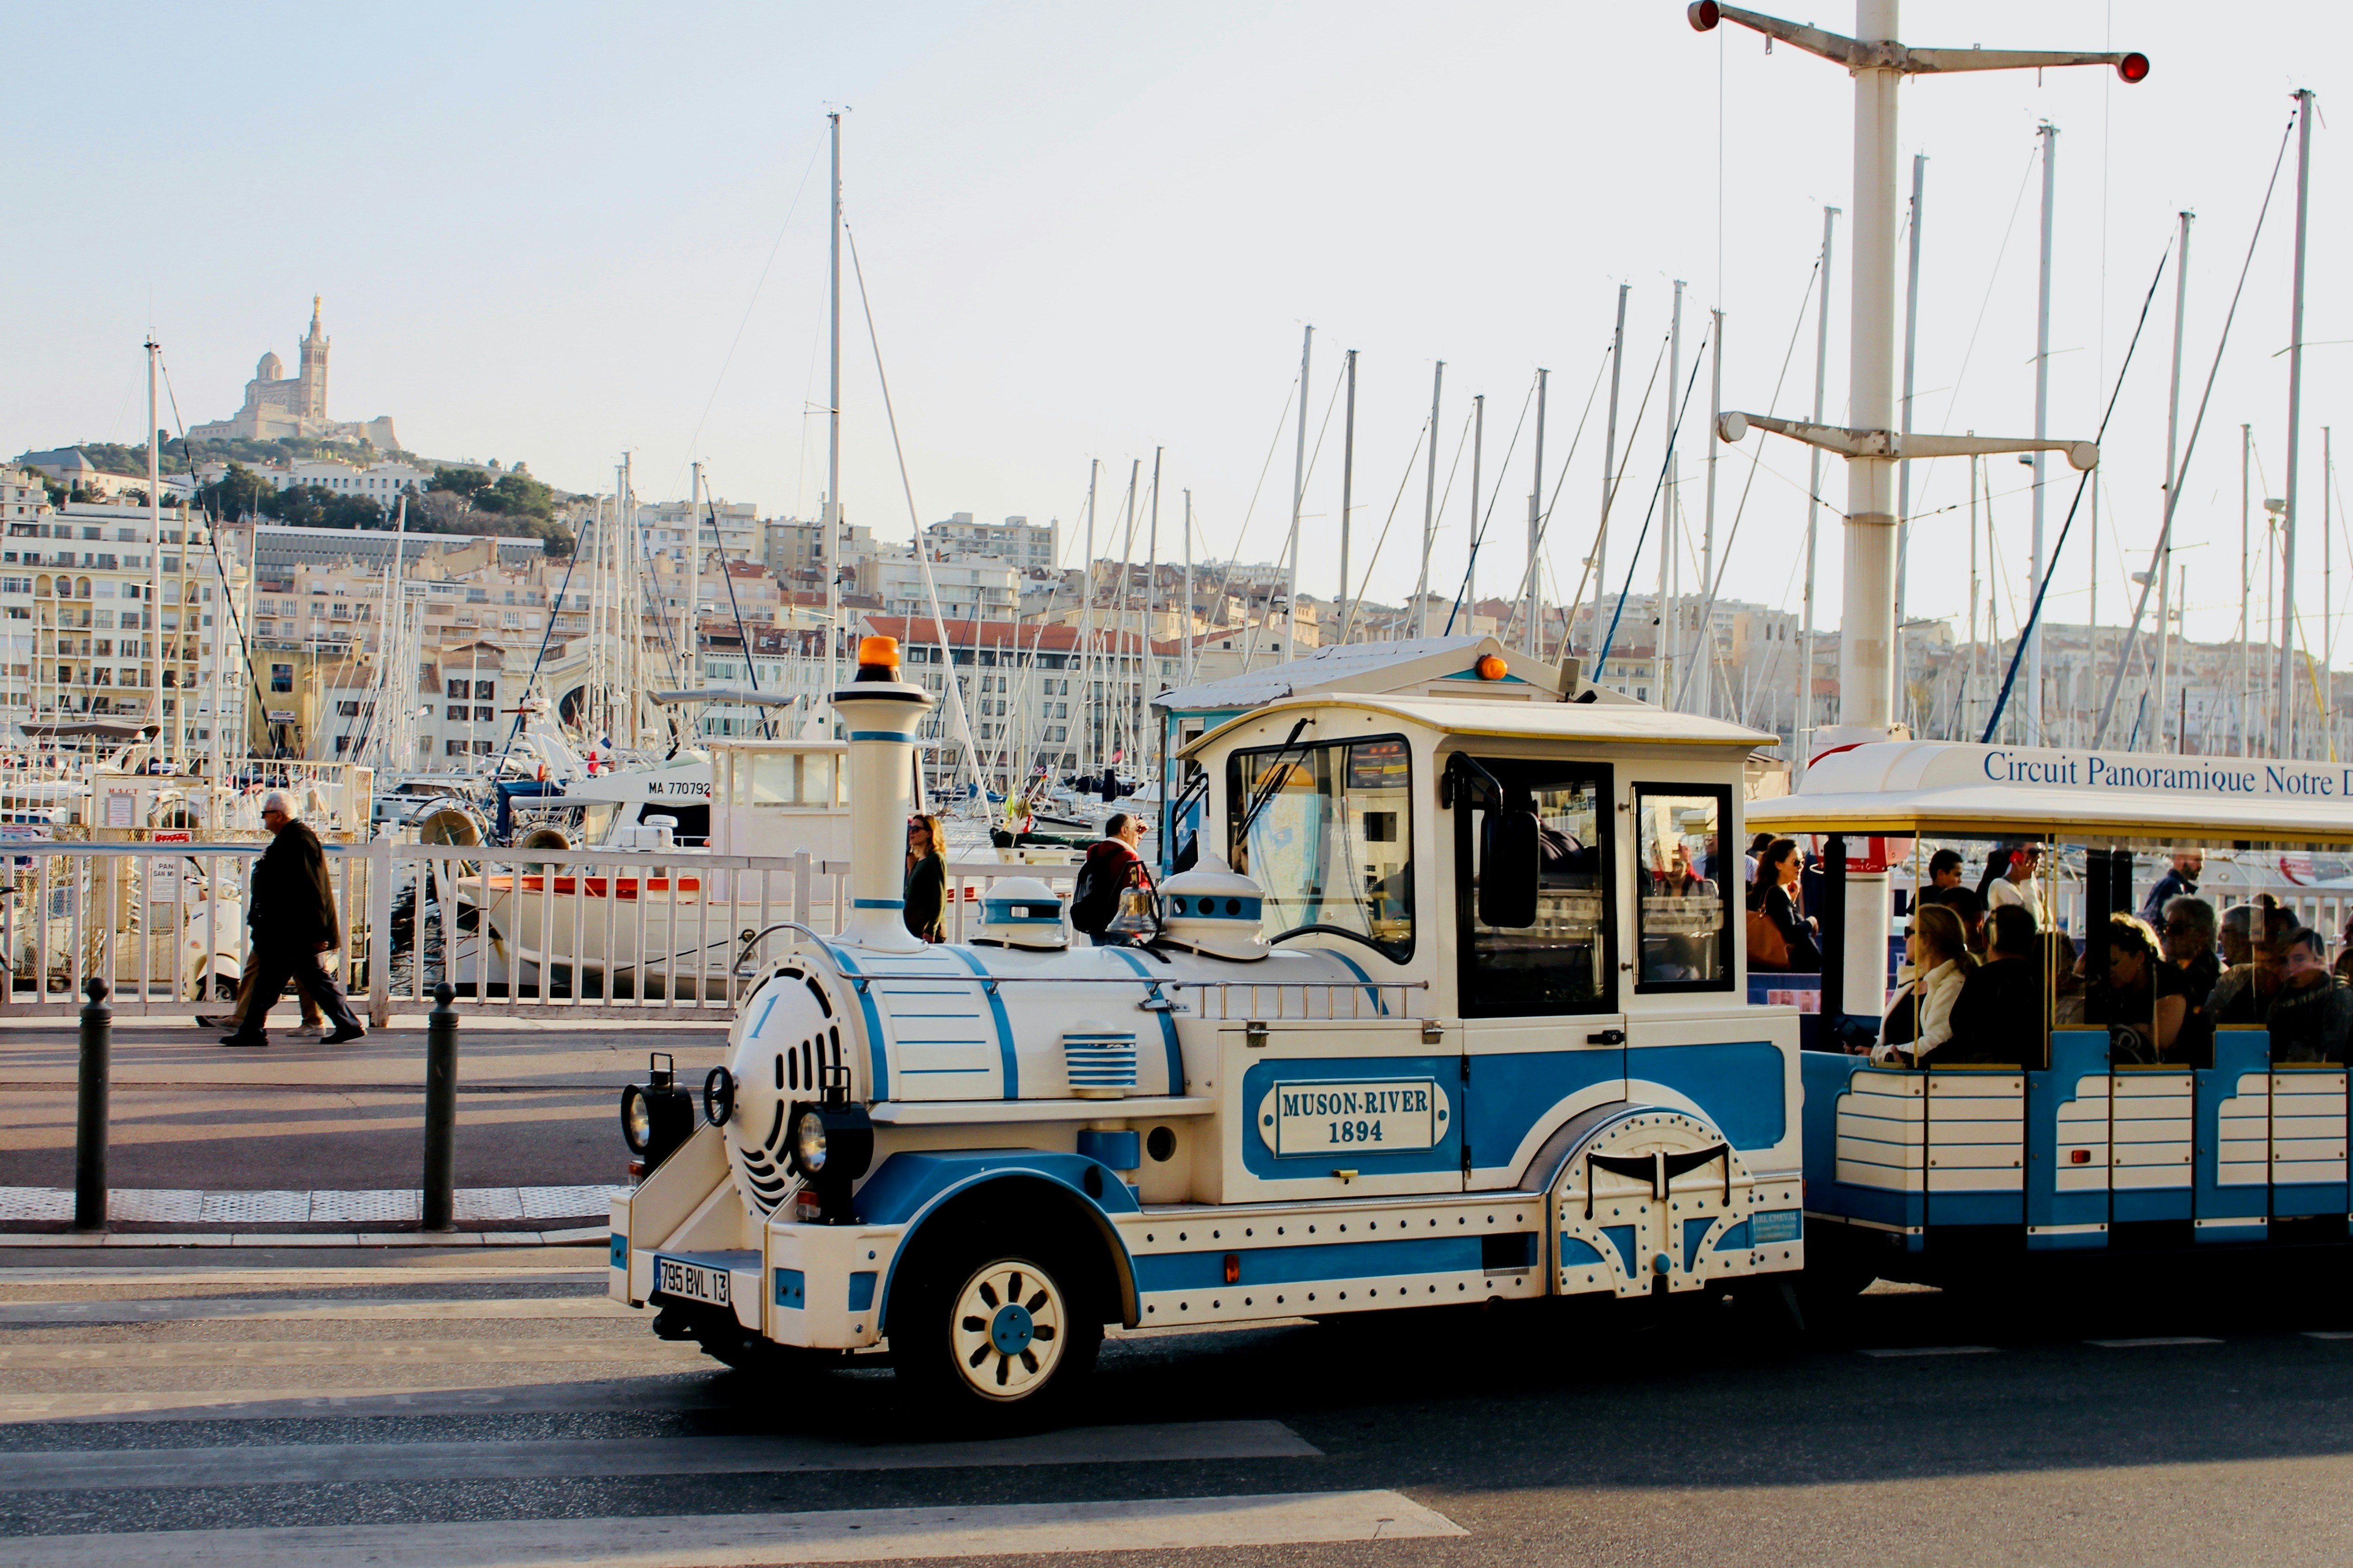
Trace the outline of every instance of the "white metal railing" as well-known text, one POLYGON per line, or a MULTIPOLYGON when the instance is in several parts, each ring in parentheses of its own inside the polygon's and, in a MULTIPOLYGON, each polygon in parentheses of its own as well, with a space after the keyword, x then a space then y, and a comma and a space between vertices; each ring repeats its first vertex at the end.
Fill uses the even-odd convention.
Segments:
MULTIPOLYGON (((376 1023, 430 1007, 437 985, 450 983, 467 1013, 730 1017, 748 981, 734 971, 745 941, 785 921, 826 936, 843 929, 848 907, 848 863, 668 850, 551 849, 402 844, 381 840, 323 847, 343 942, 328 964, 376 1023)), ((252 946, 247 892, 264 843, 162 844, 37 841, 0 842, 0 948, 10 982, 0 993, 0 1016, 70 1016, 82 1005, 85 981, 104 977, 123 1016, 181 1015, 231 1000, 252 946)), ((961 940, 987 884, 1009 875, 1068 882, 1077 868, 959 861, 949 866, 950 935, 961 940)))

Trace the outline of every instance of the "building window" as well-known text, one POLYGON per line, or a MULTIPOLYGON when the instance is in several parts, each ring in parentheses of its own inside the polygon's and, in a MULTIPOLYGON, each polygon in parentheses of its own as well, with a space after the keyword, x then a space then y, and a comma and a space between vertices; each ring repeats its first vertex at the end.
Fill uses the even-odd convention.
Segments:
POLYGON ((447 696, 452 699, 470 698, 472 694, 470 681, 463 679, 449 679, 447 684, 447 696))
POLYGON ((478 721, 495 721, 496 713, 492 708, 485 706, 478 706, 473 709, 473 719, 478 721))
POLYGON ((272 663, 269 689, 273 692, 286 693, 293 690, 292 665, 272 663))
POLYGON ((462 705, 449 705, 446 710, 446 719, 450 721, 464 722, 469 719, 469 709, 462 705))

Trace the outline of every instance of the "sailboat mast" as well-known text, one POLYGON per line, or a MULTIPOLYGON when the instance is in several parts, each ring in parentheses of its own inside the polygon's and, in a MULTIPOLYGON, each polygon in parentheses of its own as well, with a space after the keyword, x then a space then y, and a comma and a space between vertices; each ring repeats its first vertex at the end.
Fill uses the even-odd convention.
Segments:
POLYGON ((1096 706, 1092 682, 1091 651, 1093 639, 1093 613, 1095 595, 1093 568, 1094 537, 1100 459, 1091 459, 1086 507, 1085 545, 1082 556, 1082 593, 1080 647, 1078 651, 1079 686, 1076 707, 1079 724, 1078 767, 1082 776, 1091 771, 1096 706))
MULTIPOLYGON (((2178 500, 2179 473, 2177 449, 2190 234, 2193 215, 2186 210, 2179 213, 2179 235, 2176 262, 2177 289, 2172 357, 2168 393, 2165 481, 2166 514, 2158 563, 2158 629, 2156 692, 2157 751, 2163 752, 2171 647, 2170 528, 2178 500)), ((2176 733, 2176 749, 2185 747, 2185 737, 2176 733)))
POLYGON ((2295 563, 2298 516, 2301 395, 2307 243, 2310 130, 2314 94, 2308 89, 2297 90, 2299 136, 2295 242, 2293 276, 2286 472, 2281 552, 2280 658, 2275 745, 2278 758, 2291 758, 2295 741, 2293 660, 2295 638, 2295 563))
POLYGON ((1131 462, 1131 476, 1125 497, 1122 564, 1113 607, 1114 634, 1113 638, 1112 667, 1117 677, 1118 697, 1114 735, 1120 742, 1113 749, 1120 754, 1110 761, 1122 761, 1133 738, 1132 697, 1128 688, 1127 649, 1124 637, 1133 578, 1133 548, 1141 472, 1139 458, 1131 462))
POLYGON ((827 692, 838 686, 839 554, 841 329, 841 278, 840 274, 842 216, 840 155, 840 110, 828 112, 830 128, 829 313, 829 376, 827 493, 820 508, 821 545, 818 558, 825 575, 825 619, 827 692))
MULTIPOLYGON (((702 462, 691 465, 691 495, 688 534, 688 575, 683 631, 681 640, 681 686, 691 689, 699 685, 699 584, 702 518, 702 462)), ((791 624, 788 607, 786 624, 791 624)))
POLYGON ((1476 555, 1480 542, 1480 510, 1483 439, 1483 414, 1484 394, 1473 397, 1473 465, 1471 481, 1467 558, 1463 594, 1465 609, 1464 625, 1466 632, 1473 631, 1477 604, 1475 587, 1476 555))
POLYGON ((1349 584, 1350 553, 1350 532, 1353 490, 1354 430, 1356 412, 1357 350, 1352 349, 1345 353, 1345 403, 1339 554, 1339 591, 1334 602, 1334 616, 1338 635, 1345 640, 1349 584))
MULTIPOLYGON (((2050 334, 2055 191, 2055 141, 2059 129, 2046 121, 2039 128, 2044 142, 2043 151, 2041 258, 2035 368, 2035 439, 2042 442, 2048 435, 2050 334)), ((2043 744, 2042 629, 2039 616, 2028 634, 2024 742, 2035 746, 2043 744)), ((2031 455, 2032 480, 2029 595, 2039 592, 2044 572, 2045 455, 2040 448, 2031 455)))
MULTIPOLYGON (((1598 655, 1600 647, 1601 606, 1607 596, 1607 547, 1610 510, 1614 494, 1617 439, 1626 315, 1630 284, 1620 285, 1612 343, 1609 399, 1607 416, 1601 480, 1600 511, 1593 555, 1589 563, 1596 584, 1595 617, 1588 644, 1598 655)), ((1601 672, 1597 666, 1590 678, 1598 680, 1601 672)))
MULTIPOLYGON (((1907 435, 1912 432, 1916 353, 1926 153, 1915 153, 1913 168, 1901 405, 1902 430, 1907 435)), ((1897 541, 1894 606, 1894 672, 1898 719, 1904 714, 1906 668, 1904 651, 1909 536, 1911 462, 1907 459, 1898 464, 1897 541)))
POLYGON ((1181 680, 1189 687, 1192 680, 1194 647, 1194 575, 1192 553, 1193 529, 1191 493, 1189 488, 1184 491, 1184 607, 1179 625, 1182 640, 1180 660, 1181 680))
POLYGON ((147 447, 148 489, 153 578, 144 620, 148 650, 153 658, 153 717, 156 726, 155 753, 159 758, 174 750, 171 743, 178 723, 176 718, 167 726, 164 715, 163 649, 159 640, 162 584, 160 471, 160 435, 158 400, 159 345, 151 338, 145 342, 149 403, 147 447))
POLYGON ((1702 623, 1695 627, 1692 657, 1703 671, 1703 712, 1713 717, 1716 663, 1712 625, 1717 589, 1715 552, 1718 451, 1721 444, 1715 435, 1722 410, 1721 371, 1725 311, 1713 310, 1709 350, 1711 360, 1711 402, 1706 448, 1701 590, 1703 596, 1702 623))
POLYGON ((1144 649, 1148 650, 1152 629, 1155 599, 1158 596, 1157 581, 1157 535, 1162 457, 1165 447, 1155 447, 1155 464, 1149 513, 1147 553, 1147 573, 1143 608, 1144 630, 1144 649))
POLYGON ((1548 369, 1537 369, 1536 419, 1527 521, 1526 584, 1524 595, 1525 622, 1523 644, 1525 652, 1533 658, 1541 653, 1540 616, 1540 590, 1537 569, 1548 378, 1548 369))
POLYGON ((1439 360, 1434 370, 1425 499, 1425 514, 1415 607, 1415 637, 1423 638, 1428 637, 1429 573, 1434 532, 1435 470, 1439 443, 1439 426, 1444 361, 1439 360))
POLYGON ((1678 519, 1680 397, 1681 316, 1684 280, 1673 280, 1670 333, 1664 494, 1662 509, 1653 665, 1653 689, 1661 708, 1672 708, 1673 643, 1680 632, 1679 616, 1671 603, 1678 519))
MULTIPOLYGON (((1802 780, 1810 750, 1809 732, 1812 727, 1813 648, 1815 616, 1815 590, 1821 463, 1821 447, 1810 446, 1799 656, 1797 672, 1796 744, 1792 768, 1796 778, 1802 780)), ((1825 205, 1817 311, 1818 317, 1817 362, 1811 421, 1818 426, 1823 422, 1826 394, 1828 307, 1833 256, 1834 223, 1841 209, 1825 205)))
POLYGON ((1298 415, 1294 463, 1294 479, 1284 592, 1285 637, 1292 644, 1294 658, 1296 651, 1296 603, 1301 521, 1303 496, 1306 427, 1308 419, 1313 332, 1312 323, 1304 329, 1299 384, 1298 415))

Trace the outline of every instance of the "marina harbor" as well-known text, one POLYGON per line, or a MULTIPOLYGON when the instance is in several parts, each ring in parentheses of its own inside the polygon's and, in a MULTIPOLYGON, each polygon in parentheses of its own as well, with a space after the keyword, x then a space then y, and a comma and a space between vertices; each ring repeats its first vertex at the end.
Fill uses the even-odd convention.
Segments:
POLYGON ((2353 539, 2332 442, 2353 378, 2330 261, 2353 240, 2327 116, 2353 15, 2295 0, 2239 27, 2179 0, 2108 10, 1871 0, 1802 19, 1711 0, 1606 6, 1132 8, 410 8, 396 19, 15 4, 24 207, 0 429, 0 1568, 1142 1563, 1192 1567, 2341 1563, 2353 1473, 2353 691, 2336 685, 2353 539))

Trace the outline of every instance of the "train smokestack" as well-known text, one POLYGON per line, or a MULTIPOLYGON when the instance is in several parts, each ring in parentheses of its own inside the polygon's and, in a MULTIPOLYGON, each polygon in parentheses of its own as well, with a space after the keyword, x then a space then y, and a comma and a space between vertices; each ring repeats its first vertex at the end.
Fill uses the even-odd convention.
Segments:
POLYGON ((833 693, 832 703, 848 727, 852 909, 841 940, 858 947, 882 952, 916 952, 925 944, 907 930, 904 920, 903 875, 907 820, 914 809, 914 747, 917 728, 934 701, 921 687, 902 680, 896 638, 874 637, 862 639, 853 682, 833 693))

